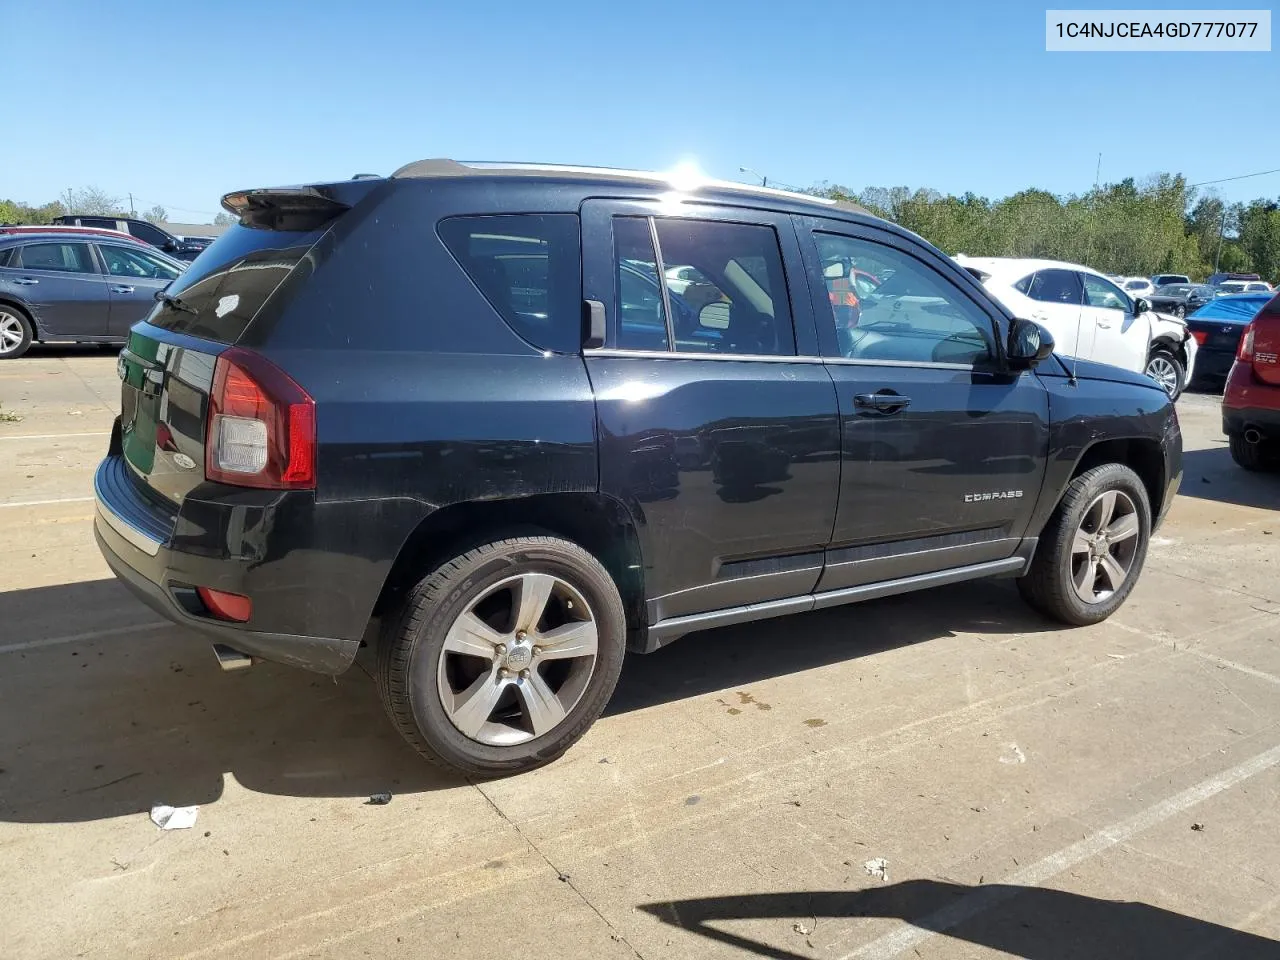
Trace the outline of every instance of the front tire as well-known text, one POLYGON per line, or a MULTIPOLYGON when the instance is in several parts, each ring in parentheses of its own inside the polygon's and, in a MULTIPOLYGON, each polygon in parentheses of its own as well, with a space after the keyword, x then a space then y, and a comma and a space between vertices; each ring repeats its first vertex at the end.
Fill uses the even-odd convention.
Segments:
POLYGON ((622 600, 612 578, 596 558, 575 543, 550 536, 523 536, 483 544, 439 566, 412 590, 379 646, 378 680, 387 713, 404 738, 428 760, 478 777, 530 770, 555 760, 584 735, 603 710, 616 685, 625 651, 626 623, 622 600))
POLYGON ((1157 382, 1172 400, 1176 400, 1185 386, 1185 371, 1181 362, 1171 351, 1159 349, 1151 352, 1145 371, 1146 375, 1157 382))
POLYGON ((1054 619, 1072 625, 1089 625, 1106 619, 1124 603, 1140 575, 1150 539, 1151 515, 1146 491, 1140 478, 1127 466, 1112 463, 1090 469, 1071 482, 1041 536, 1029 573, 1017 581, 1022 596, 1033 608, 1054 619))
POLYGON ((34 331, 30 320, 21 312, 15 308, 0 304, 0 360, 15 359, 26 353, 33 341, 34 331))

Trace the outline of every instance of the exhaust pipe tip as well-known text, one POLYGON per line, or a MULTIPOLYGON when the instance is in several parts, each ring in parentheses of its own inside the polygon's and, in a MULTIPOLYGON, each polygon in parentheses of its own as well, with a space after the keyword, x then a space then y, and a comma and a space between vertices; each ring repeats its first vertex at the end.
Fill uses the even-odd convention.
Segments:
POLYGON ((1255 428, 1249 428, 1244 431, 1243 437, 1248 444, 1257 444, 1261 442, 1263 438, 1259 430, 1255 428))
POLYGON ((226 672, 236 671, 246 669, 253 665, 255 659, 221 643, 213 643, 212 647, 221 669, 226 672))

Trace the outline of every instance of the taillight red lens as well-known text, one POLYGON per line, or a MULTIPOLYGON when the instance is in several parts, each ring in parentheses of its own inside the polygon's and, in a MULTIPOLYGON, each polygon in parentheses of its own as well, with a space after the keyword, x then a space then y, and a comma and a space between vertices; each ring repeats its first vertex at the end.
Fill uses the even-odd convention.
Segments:
POLYGON ((1255 326, 1254 322, 1250 322, 1244 334, 1241 338, 1238 348, 1236 359, 1245 362, 1252 362, 1254 350, 1255 326))
POLYGON ((233 485, 269 489, 315 489, 316 426, 314 401, 294 380, 262 356, 243 348, 232 347, 218 356, 214 373, 207 424, 205 478, 233 485))
POLYGON ((197 588, 197 594, 204 605, 215 618, 237 622, 247 622, 252 614, 252 600, 245 596, 201 586, 197 588))
POLYGON ((1190 332, 1192 336, 1199 345, 1203 345, 1206 341, 1208 335, 1206 331, 1194 330, 1190 332))

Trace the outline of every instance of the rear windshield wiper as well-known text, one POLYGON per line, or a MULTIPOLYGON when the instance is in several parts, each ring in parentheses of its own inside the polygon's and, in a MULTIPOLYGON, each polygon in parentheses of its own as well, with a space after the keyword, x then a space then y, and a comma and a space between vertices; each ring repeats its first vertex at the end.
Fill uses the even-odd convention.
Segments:
POLYGON ((192 307, 179 297, 160 290, 155 293, 154 299, 161 302, 174 309, 190 313, 193 315, 198 315, 197 310, 192 307))

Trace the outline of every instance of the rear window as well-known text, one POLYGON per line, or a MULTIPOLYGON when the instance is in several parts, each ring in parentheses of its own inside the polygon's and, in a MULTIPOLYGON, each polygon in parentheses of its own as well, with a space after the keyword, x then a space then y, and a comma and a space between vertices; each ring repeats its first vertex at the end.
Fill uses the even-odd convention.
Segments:
POLYGON ((582 342, 582 312, 579 219, 573 213, 452 217, 441 221, 437 230, 445 245, 489 303, 519 335, 537 347, 563 353, 577 352, 582 342))
POLYGON ((324 232, 324 228, 310 231, 284 231, 236 225, 211 244, 167 289, 167 293, 179 298, 184 306, 158 305, 147 321, 161 328, 223 343, 236 343, 265 302, 307 254, 324 232))

